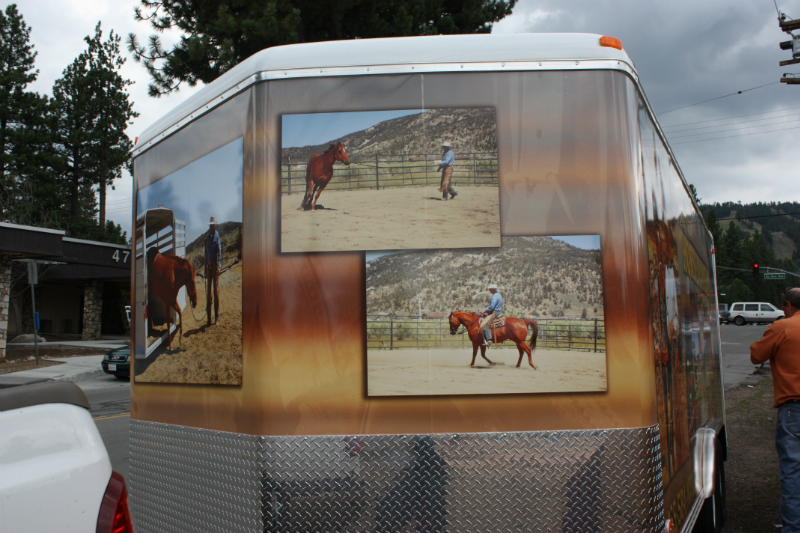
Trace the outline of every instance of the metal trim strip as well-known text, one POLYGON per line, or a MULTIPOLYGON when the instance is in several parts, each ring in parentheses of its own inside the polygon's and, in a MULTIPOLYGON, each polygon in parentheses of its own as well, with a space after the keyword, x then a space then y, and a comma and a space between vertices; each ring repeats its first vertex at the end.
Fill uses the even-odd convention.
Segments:
POLYGON ((618 70, 629 74, 639 87, 638 76, 632 64, 619 60, 575 58, 567 60, 533 61, 429 63, 393 65, 379 65, 344 67, 315 68, 270 70, 255 73, 210 102, 196 109, 140 146, 135 147, 132 153, 132 158, 136 158, 159 142, 195 120, 218 107, 256 83, 281 79, 399 74, 470 72, 534 71, 555 70, 586 70, 605 69, 618 70))

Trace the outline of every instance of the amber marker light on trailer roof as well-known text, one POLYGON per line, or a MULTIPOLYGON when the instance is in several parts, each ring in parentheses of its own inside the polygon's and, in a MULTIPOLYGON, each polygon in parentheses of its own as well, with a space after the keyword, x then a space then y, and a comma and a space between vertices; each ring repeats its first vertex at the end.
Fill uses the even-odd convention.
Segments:
POLYGON ((622 44, 620 40, 613 37, 605 36, 600 38, 600 46, 615 48, 622 51, 622 44))

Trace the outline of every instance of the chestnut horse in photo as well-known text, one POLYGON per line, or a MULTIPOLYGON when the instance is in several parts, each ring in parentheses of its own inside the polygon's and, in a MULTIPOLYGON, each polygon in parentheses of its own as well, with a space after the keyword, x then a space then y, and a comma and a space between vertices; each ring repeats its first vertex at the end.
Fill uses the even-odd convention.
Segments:
POLYGON ((189 261, 181 257, 173 255, 163 255, 154 248, 147 251, 148 266, 148 290, 165 303, 167 317, 168 349, 171 349, 171 318, 170 309, 174 309, 178 314, 180 322, 180 329, 179 344, 182 336, 182 320, 181 309, 177 301, 178 291, 186 285, 193 309, 197 305, 197 295, 195 283, 195 270, 189 261))
POLYGON ((350 165, 349 157, 342 141, 335 144, 331 144, 329 149, 323 154, 317 153, 311 156, 307 165, 306 176, 307 191, 301 204, 302 208, 309 208, 315 212, 317 201, 322 191, 332 179, 334 162, 338 161, 342 162, 346 165, 350 165))
MULTIPOLYGON (((495 344, 510 340, 515 343, 519 352, 519 359, 515 367, 519 368, 524 354, 527 354, 530 366, 536 371, 537 367, 532 363, 532 350, 535 350, 538 334, 538 324, 534 319, 512 318, 506 317, 505 325, 497 328, 492 328, 495 336, 495 344), (529 341, 530 345, 525 341, 529 325, 532 330, 532 335, 529 341)), ((450 331, 451 335, 455 335, 462 324, 466 328, 470 339, 473 345, 473 354, 470 368, 474 366, 478 348, 480 348, 481 356, 491 365, 495 364, 486 357, 486 350, 487 346, 483 344, 483 336, 480 329, 480 321, 481 315, 464 311, 454 311, 449 315, 450 331)))

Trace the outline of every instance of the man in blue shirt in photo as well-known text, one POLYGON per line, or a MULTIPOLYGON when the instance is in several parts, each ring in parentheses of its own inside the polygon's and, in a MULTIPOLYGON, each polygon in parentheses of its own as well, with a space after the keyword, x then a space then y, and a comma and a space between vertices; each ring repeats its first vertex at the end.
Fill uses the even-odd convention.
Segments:
POLYGON ((437 170, 441 170, 442 173, 439 191, 443 193, 443 201, 447 201, 449 192, 450 198, 454 198, 458 194, 450 184, 455 157, 449 142, 443 142, 442 146, 443 152, 442 160, 439 162, 439 166, 437 170))
POLYGON ((211 316, 212 294, 213 298, 215 320, 214 323, 218 325, 219 319, 219 311, 218 280, 221 268, 222 254, 221 240, 219 234, 215 228, 216 224, 215 217, 210 217, 209 230, 206 237, 205 244, 205 268, 206 290, 206 308, 207 326, 211 326, 211 316))
POLYGON ((483 317, 481 320, 480 327, 484 329, 484 345, 488 345, 493 341, 489 325, 490 325, 492 320, 502 312, 502 304, 503 302, 501 294, 497 290, 497 284, 491 284, 487 286, 491 296, 492 294, 489 306, 482 313, 483 317))

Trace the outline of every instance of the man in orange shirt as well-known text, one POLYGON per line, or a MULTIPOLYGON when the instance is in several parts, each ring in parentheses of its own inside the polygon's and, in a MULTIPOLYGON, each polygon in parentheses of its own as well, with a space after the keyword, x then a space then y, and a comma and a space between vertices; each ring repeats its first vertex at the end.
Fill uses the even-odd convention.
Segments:
POLYGON ((781 488, 781 518, 783 526, 782 533, 800 533, 800 288, 787 288, 782 297, 782 307, 786 318, 777 321, 766 330, 762 339, 751 345, 751 363, 760 364, 769 359, 774 382, 775 407, 779 408, 776 426, 776 447, 779 455, 781 488))

